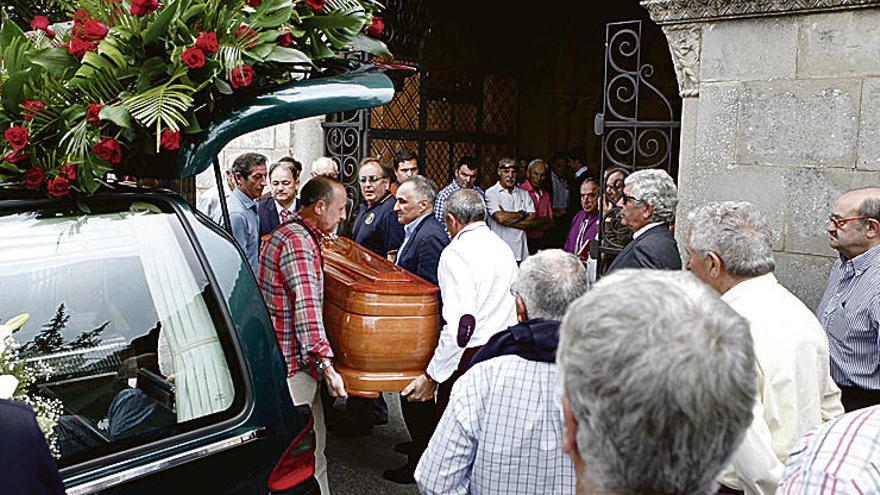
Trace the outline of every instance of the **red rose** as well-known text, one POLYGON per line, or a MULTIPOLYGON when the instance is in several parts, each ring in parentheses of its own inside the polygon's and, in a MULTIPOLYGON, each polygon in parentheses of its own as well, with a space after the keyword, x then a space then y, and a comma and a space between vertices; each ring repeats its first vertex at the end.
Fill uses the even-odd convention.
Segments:
POLYGON ((130 13, 135 16, 141 17, 150 14, 162 6, 157 0, 132 0, 130 7, 130 13))
POLYGON ((254 47, 257 44, 259 36, 256 31, 255 31, 248 26, 243 24, 239 27, 235 33, 235 38, 247 44, 249 49, 254 47))
POLYGON ((106 24, 97 20, 89 19, 83 23, 83 26, 80 32, 80 35, 83 39, 95 41, 100 41, 106 36, 109 30, 106 24))
POLYGON ((53 197, 59 197, 67 195, 69 192, 69 182, 67 178, 63 176, 58 176, 48 182, 47 187, 49 195, 53 197))
POLYGON ((276 40, 277 44, 283 47, 288 47, 292 45, 293 41, 290 33, 286 32, 278 37, 276 40))
POLYGON ((195 46, 205 52, 210 53, 216 53, 219 49, 219 45, 217 37, 214 32, 206 32, 208 33, 203 33, 196 39, 195 46))
POLYGON ((74 37, 69 40, 67 47, 68 52, 78 58, 82 58, 86 52, 97 49, 97 42, 91 42, 75 37, 74 37))
POLYGON ((376 37, 380 36, 384 30, 385 24, 381 17, 374 15, 372 19, 371 25, 366 29, 366 33, 371 36, 376 37))
POLYGON ((254 8, 258 7, 261 3, 261 0, 247 0, 247 5, 253 8, 254 8))
POLYGON ((235 68, 230 72, 229 76, 232 87, 237 89, 249 86, 252 82, 255 73, 252 67, 248 65, 242 65, 235 68))
POLYGON ((12 163, 16 163, 29 159, 28 155, 19 151, 13 151, 5 155, 4 159, 8 162, 12 163))
POLYGON ((70 181, 72 181, 76 179, 77 165, 75 164, 67 164, 59 167, 59 176, 64 177, 70 181))
POLYGON ((14 150, 21 151, 29 143, 29 132, 28 128, 21 126, 12 126, 4 131, 4 137, 14 150))
POLYGON ((32 29, 39 30, 46 30, 49 25, 49 19, 45 16, 35 16, 30 25, 32 29))
POLYGON ((120 144, 115 139, 109 138, 105 138, 93 147, 93 151, 98 157, 115 164, 120 163, 122 156, 120 144))
POLYGON ((204 52, 197 47, 189 47, 184 50, 181 56, 181 58, 185 65, 192 69, 203 67, 206 61, 204 52))
POLYGON ((23 104, 25 108, 22 113, 24 121, 31 121, 35 115, 37 115, 40 111, 44 109, 46 105, 42 101, 36 100, 25 100, 23 104))
POLYGON ((100 126, 101 124, 100 113, 104 105, 101 103, 91 103, 87 110, 86 116, 89 123, 96 126, 100 126))
POLYGON ((161 134, 160 139, 160 143, 161 147, 167 150, 176 150, 180 148, 181 140, 181 133, 178 131, 172 131, 169 129, 164 129, 161 134))
POLYGON ((322 10, 325 4, 325 0, 306 0, 307 5, 313 9, 313 10, 318 11, 322 10))
POLYGON ((44 171, 39 166, 34 166, 28 170, 23 177, 24 182, 26 188, 33 190, 38 189, 46 179, 46 175, 44 171))

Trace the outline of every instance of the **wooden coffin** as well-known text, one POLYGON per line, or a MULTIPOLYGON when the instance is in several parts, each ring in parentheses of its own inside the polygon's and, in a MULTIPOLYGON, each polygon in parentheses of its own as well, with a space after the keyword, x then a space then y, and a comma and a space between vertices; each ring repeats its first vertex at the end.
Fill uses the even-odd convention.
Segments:
POLYGON ((397 266, 347 238, 341 237, 324 243, 324 273, 325 277, 324 308, 325 328, 335 354, 334 368, 343 376, 348 394, 375 398, 383 391, 399 392, 413 379, 425 371, 436 347, 439 336, 439 287, 397 266))

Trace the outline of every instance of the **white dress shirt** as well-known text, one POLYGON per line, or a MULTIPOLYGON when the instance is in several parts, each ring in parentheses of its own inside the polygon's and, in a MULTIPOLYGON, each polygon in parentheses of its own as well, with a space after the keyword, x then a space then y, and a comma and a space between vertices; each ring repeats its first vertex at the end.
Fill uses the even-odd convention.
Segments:
POLYGON ((754 411, 755 417, 740 446, 731 459, 731 463, 718 480, 730 487, 743 490, 747 494, 773 494, 780 480, 784 463, 792 449, 804 434, 844 412, 840 400, 840 391, 831 378, 828 345, 824 331, 815 316, 803 303, 777 282, 773 273, 741 281, 722 295, 722 299, 749 321, 759 370, 759 395, 754 411))
POLYGON ((510 290, 516 279, 518 268, 508 245, 490 230, 484 222, 475 222, 464 227, 443 251, 440 257, 438 269, 438 283, 441 293, 443 317, 447 324, 441 329, 438 345, 427 368, 427 374, 437 382, 445 382, 456 371, 464 349, 458 346, 457 338, 459 321, 464 314, 474 315, 476 323, 474 331, 467 348, 483 345, 496 333, 516 323, 515 300, 510 290))
POLYGON ((449 404, 414 473, 421 494, 429 495, 479 495, 484 494, 527 495, 538 494, 573 495, 575 491, 575 473, 570 457, 562 451, 562 413, 559 397, 557 363, 534 362, 515 355, 494 357, 469 369, 454 385, 449 404))
POLYGON ((652 222, 645 225, 633 233, 633 240, 639 237, 652 228, 659 225, 663 224, 665 222, 652 222))
POLYGON ((288 221, 292 217, 292 213, 295 211, 293 207, 294 203, 292 202, 289 208, 285 208, 277 201, 272 200, 275 202, 276 210, 279 221, 279 225, 285 222, 282 217, 282 212, 286 210, 288 212, 287 217, 288 221))
POLYGON ((492 220, 491 215, 498 211, 511 212, 524 211, 528 213, 535 213, 535 206, 528 192, 515 186, 511 192, 501 186, 500 182, 486 190, 485 197, 487 208, 489 214, 488 225, 495 234, 508 244, 517 262, 521 262, 528 257, 528 249, 526 231, 512 227, 502 225, 492 220))

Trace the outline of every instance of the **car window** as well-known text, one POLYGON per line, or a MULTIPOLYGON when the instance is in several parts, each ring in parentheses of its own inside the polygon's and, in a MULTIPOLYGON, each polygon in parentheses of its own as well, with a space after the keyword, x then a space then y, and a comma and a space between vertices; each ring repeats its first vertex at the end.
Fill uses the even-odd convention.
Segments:
POLYGON ((57 400, 62 404, 61 416, 54 428, 61 467, 174 435, 205 423, 199 419, 231 408, 236 392, 229 364, 232 352, 224 349, 218 328, 224 328, 207 281, 178 217, 144 201, 119 206, 94 209, 90 212, 38 210, 0 215, 0 320, 25 312, 30 313, 30 321, 12 336, 19 347, 18 358, 40 372, 31 394, 57 400))

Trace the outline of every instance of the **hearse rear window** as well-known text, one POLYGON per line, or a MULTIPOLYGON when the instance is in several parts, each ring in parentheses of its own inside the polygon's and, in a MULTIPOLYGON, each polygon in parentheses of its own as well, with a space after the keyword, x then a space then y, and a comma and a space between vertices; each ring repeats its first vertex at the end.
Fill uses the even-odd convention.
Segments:
POLYGON ((40 373, 31 394, 61 403, 60 417, 54 427, 56 452, 62 467, 163 438, 205 423, 197 419, 230 409, 236 394, 228 357, 217 329, 222 321, 207 289, 208 283, 178 217, 144 201, 135 203, 85 214, 76 210, 19 212, 0 216, 0 319, 4 320, 21 313, 30 313, 30 321, 12 335, 18 347, 18 358, 40 373))

